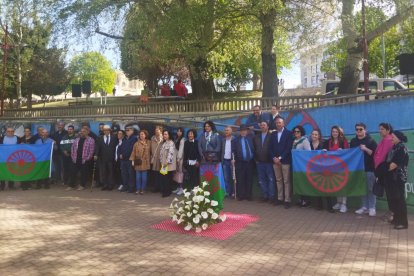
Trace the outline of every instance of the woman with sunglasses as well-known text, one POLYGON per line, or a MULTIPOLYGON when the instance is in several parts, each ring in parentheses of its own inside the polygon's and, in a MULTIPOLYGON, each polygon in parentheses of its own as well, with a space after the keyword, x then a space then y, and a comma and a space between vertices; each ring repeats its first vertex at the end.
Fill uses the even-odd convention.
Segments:
MULTIPOLYGON (((325 150, 332 151, 340 150, 349 148, 349 145, 344 135, 342 128, 336 125, 331 128, 331 134, 330 138, 326 143, 324 147, 325 150)), ((342 213, 346 213, 347 211, 347 197, 343 196, 338 196, 337 199, 337 203, 331 208, 334 210, 338 210, 342 213)), ((330 206, 330 200, 328 200, 328 209, 330 206)))

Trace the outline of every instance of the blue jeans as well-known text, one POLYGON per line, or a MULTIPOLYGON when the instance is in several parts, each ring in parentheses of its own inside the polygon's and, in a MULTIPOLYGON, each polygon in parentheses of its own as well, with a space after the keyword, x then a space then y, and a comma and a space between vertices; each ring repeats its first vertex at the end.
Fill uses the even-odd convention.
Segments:
POLYGON ((122 179, 123 191, 133 192, 135 180, 135 175, 134 170, 132 166, 132 162, 129 160, 121 160, 121 175, 122 179))
POLYGON ((364 207, 370 209, 375 209, 376 207, 376 196, 372 193, 374 182, 375 184, 375 177, 374 172, 366 172, 367 193, 365 196, 362 196, 362 207, 364 207))
POLYGON ((231 196, 234 192, 233 193, 234 187, 233 176, 231 160, 223 160, 222 165, 225 183, 226 191, 226 195, 227 195, 231 196))
POLYGON ((257 166, 258 180, 260 186, 262 191, 262 197, 267 199, 271 199, 271 200, 275 199, 275 179, 273 167, 271 163, 259 162, 255 165, 257 166))
POLYGON ((136 171, 136 190, 138 191, 142 191, 146 188, 148 176, 148 171, 136 171))

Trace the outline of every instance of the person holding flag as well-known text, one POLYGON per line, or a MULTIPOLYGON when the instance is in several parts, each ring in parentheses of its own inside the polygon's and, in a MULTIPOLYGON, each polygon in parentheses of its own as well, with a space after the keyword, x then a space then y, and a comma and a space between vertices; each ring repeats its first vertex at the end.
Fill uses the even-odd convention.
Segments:
MULTIPOLYGON (((57 150, 57 146, 55 141, 49 137, 49 131, 44 128, 41 130, 40 137, 35 143, 36 144, 52 144, 53 150, 53 151, 57 150)), ((50 184, 49 181, 50 177, 46 179, 44 179, 38 180, 36 185, 35 189, 41 189, 43 184, 44 189, 48 189, 50 188, 50 184)))
MULTIPOLYGON (((0 138, 0 144, 11 145, 19 144, 21 143, 21 139, 17 136, 15 135, 15 131, 13 127, 7 127, 5 136, 0 138)), ((8 181, 8 188, 12 190, 13 188, 14 190, 14 182, 12 181, 8 181)), ((5 188, 5 181, 1 181, 0 184, 0 190, 4 190, 5 188)))

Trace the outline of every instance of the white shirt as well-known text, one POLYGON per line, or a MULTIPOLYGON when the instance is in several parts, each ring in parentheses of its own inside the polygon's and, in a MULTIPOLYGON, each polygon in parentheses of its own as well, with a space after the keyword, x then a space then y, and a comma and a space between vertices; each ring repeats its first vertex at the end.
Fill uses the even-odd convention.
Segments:
POLYGON ((277 136, 278 142, 280 142, 281 136, 283 132, 284 128, 281 128, 283 129, 277 132, 277 136))
POLYGON ((229 159, 233 158, 231 156, 231 137, 230 139, 226 139, 225 146, 224 160, 225 159, 229 159))

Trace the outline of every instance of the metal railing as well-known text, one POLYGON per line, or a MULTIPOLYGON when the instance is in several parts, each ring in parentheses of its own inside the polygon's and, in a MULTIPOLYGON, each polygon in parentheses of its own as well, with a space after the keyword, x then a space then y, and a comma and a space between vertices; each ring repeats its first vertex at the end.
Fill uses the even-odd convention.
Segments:
POLYGON ((2 119, 16 119, 41 118, 80 117, 107 117, 119 115, 173 114, 194 113, 206 113, 204 114, 237 111, 241 112, 246 111, 251 111, 252 107, 259 104, 263 109, 270 109, 273 104, 278 103, 282 110, 306 109, 310 108, 371 100, 378 100, 396 97, 407 96, 414 96, 413 90, 402 90, 396 91, 353 95, 335 96, 324 95, 304 96, 293 96, 274 98, 244 98, 217 100, 192 100, 138 103, 111 105, 105 105, 54 107, 10 109, 6 109, 2 119))

